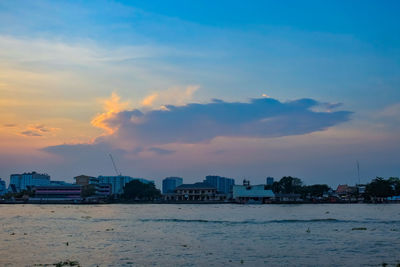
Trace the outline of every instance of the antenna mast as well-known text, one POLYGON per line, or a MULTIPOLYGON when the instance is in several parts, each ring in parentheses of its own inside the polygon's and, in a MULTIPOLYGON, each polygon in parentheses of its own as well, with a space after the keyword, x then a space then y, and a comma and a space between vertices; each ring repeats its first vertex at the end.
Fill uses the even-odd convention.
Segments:
POLYGON ((358 183, 361 184, 360 181, 360 170, 359 161, 358 160, 356 161, 357 165, 357 171, 358 179, 358 183))
POLYGON ((122 175, 118 170, 115 163, 113 158, 112 155, 113 154, 109 154, 110 157, 115 171, 117 175, 118 176, 122 176, 122 175))

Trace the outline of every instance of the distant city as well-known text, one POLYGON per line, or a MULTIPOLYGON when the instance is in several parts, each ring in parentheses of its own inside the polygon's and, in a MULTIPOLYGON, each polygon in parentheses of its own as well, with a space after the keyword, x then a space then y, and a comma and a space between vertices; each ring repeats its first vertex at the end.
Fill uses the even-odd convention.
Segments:
POLYGON ((385 179, 377 177, 367 184, 357 184, 352 186, 343 184, 334 189, 325 184, 304 185, 302 181, 298 178, 287 176, 277 180, 273 177, 266 177, 264 184, 252 185, 249 180, 244 179, 240 185, 235 184, 235 179, 214 175, 205 176, 205 180, 190 184, 184 184, 182 177, 165 177, 162 182, 162 192, 155 187, 154 181, 146 179, 120 175, 112 176, 100 176, 96 177, 85 175, 74 176, 75 183, 51 180, 50 174, 34 172, 15 174, 11 174, 8 188, 5 181, 0 178, 0 198, 2 203, 96 203, 131 202, 172 203, 229 203, 252 204, 290 203, 361 203, 400 202, 400 179, 396 177, 385 179))

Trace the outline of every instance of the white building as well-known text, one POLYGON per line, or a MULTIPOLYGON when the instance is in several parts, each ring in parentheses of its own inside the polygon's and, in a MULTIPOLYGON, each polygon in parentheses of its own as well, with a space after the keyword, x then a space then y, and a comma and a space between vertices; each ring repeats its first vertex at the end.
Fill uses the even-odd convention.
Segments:
POLYGON ((236 202, 241 203, 267 203, 271 202, 274 198, 275 196, 272 190, 266 189, 266 185, 254 185, 252 186, 249 184, 245 185, 234 185, 233 188, 233 198, 236 202))
POLYGON ((147 180, 142 178, 135 178, 128 176, 99 176, 98 179, 99 179, 99 183, 106 184, 111 184, 111 194, 116 195, 123 194, 124 185, 134 180, 137 180, 145 184, 154 183, 154 181, 147 180))
POLYGON ((23 190, 27 190, 29 188, 35 186, 43 186, 50 185, 50 176, 47 174, 40 174, 36 172, 30 172, 32 173, 14 174, 10 175, 10 183, 9 187, 12 188, 12 191, 16 190, 16 192, 19 192, 23 190))

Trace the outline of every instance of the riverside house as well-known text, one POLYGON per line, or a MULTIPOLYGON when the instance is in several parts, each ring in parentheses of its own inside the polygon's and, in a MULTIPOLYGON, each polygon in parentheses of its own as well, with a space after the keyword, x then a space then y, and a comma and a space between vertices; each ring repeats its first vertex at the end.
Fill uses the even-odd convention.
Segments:
POLYGON ((223 200, 221 195, 217 193, 217 188, 207 183, 199 182, 200 183, 188 184, 183 184, 175 188, 174 193, 172 194, 165 194, 164 198, 165 200, 180 201, 204 201, 202 202, 211 201, 218 201, 223 200))

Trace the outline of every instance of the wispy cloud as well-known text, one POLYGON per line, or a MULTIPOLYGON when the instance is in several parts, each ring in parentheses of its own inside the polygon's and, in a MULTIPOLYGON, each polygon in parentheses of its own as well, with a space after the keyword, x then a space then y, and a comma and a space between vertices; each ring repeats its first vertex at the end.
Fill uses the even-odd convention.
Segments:
MULTIPOLYGON (((53 127, 49 127, 43 124, 31 124, 26 126, 25 126, 22 131, 18 132, 19 135, 30 137, 38 137, 46 135, 52 134, 58 130, 60 129, 53 127)), ((16 127, 16 125, 12 124, 10 125, 14 125, 12 128, 16 127)))
POLYGON ((3 127, 12 128, 18 126, 15 124, 10 123, 8 124, 3 124, 3 127))
POLYGON ((154 147, 150 147, 148 150, 155 153, 159 155, 166 155, 174 153, 176 151, 165 149, 154 147))
POLYGON ((21 135, 32 137, 39 137, 43 135, 39 133, 34 131, 28 130, 26 131, 20 132, 21 135))

